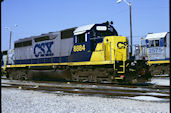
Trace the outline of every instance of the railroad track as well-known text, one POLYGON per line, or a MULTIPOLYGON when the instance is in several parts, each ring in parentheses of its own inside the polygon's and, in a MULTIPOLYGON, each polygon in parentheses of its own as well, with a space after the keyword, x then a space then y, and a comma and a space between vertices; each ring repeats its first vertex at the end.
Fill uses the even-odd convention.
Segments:
POLYGON ((22 90, 30 90, 39 91, 47 93, 64 94, 74 94, 88 96, 86 95, 92 96, 111 97, 125 98, 126 97, 145 96, 150 96, 159 98, 164 99, 168 99, 169 101, 170 95, 169 87, 160 86, 150 85, 152 84, 140 85, 127 85, 109 84, 102 84, 84 83, 66 82, 61 82, 33 81, 23 81, 15 80, 1 79, 1 87, 4 88, 18 88, 22 90))

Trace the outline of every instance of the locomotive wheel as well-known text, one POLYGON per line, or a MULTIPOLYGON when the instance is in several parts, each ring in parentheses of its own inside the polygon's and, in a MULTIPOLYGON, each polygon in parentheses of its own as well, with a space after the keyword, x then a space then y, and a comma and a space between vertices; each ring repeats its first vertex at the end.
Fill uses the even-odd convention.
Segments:
POLYGON ((17 80, 17 74, 16 70, 12 69, 8 69, 10 70, 7 70, 7 74, 8 72, 7 77, 11 80, 17 80))
POLYGON ((87 81, 92 82, 97 82, 96 76, 95 72, 94 74, 92 69, 90 69, 89 72, 88 76, 89 74, 88 78, 89 77, 88 79, 90 79, 87 81))
POLYGON ((24 70, 17 70, 16 75, 16 79, 19 80, 25 80, 26 78, 26 72, 25 74, 24 70))
POLYGON ((27 72, 25 69, 21 69, 15 70, 15 69, 11 69, 7 71, 7 78, 11 79, 12 80, 27 80, 27 75, 28 77, 27 72))
POLYGON ((162 64, 160 65, 154 65, 150 66, 151 75, 153 76, 156 75, 168 74, 169 76, 170 72, 170 65, 168 64, 162 64))
POLYGON ((70 80, 74 81, 78 81, 76 70, 77 69, 70 69, 70 72, 72 76, 71 78, 73 78, 70 80))

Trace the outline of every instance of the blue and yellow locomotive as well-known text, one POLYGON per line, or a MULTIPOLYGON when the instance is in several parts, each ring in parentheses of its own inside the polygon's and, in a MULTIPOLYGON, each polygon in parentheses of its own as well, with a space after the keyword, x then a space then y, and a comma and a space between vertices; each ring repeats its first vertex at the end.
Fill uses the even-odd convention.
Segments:
POLYGON ((114 27, 108 22, 100 24, 92 24, 63 30, 55 32, 50 32, 46 34, 42 34, 38 36, 33 36, 16 41, 14 45, 14 63, 10 65, 6 65, 7 77, 14 79, 47 79, 45 78, 54 79, 61 79, 69 81, 77 81, 100 82, 115 82, 120 81, 124 82, 135 83, 141 81, 145 81, 151 77, 148 71, 148 65, 143 61, 136 61, 129 59, 128 44, 128 39, 123 36, 118 36, 118 34, 114 27))

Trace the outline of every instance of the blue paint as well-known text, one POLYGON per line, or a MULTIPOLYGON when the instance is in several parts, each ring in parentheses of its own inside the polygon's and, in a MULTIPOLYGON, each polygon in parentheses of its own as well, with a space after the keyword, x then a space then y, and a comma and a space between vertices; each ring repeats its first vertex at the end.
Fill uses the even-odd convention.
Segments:
POLYGON ((49 63, 60 63, 69 62, 68 57, 69 56, 65 56, 61 57, 57 57, 45 58, 31 59, 18 60, 14 60, 14 63, 17 64, 36 64, 49 63))
POLYGON ((122 49, 123 49, 128 46, 128 43, 126 42, 118 42, 117 44, 117 48, 122 49))
POLYGON ((165 50, 164 52, 165 48, 163 47, 150 47, 152 48, 148 48, 148 53, 151 54, 157 54, 155 53, 163 54, 164 55, 165 50))
POLYGON ((54 57, 53 59, 53 63, 59 63, 59 57, 54 57))
POLYGON ((164 38, 161 38, 159 42, 160 47, 163 47, 164 45, 164 38))
POLYGON ((52 44, 53 46, 53 42, 47 42, 49 43, 45 43, 48 50, 47 49, 46 56, 53 56, 53 54, 51 50, 52 44))
POLYGON ((49 42, 45 42, 37 44, 34 46, 34 53, 35 57, 40 57, 49 56, 53 56, 54 55, 51 50, 52 44, 53 46, 53 41, 49 42), (37 51, 38 51, 38 52, 37 53, 37 51))
MULTIPOLYGON (((72 48, 71 54, 68 59, 69 62, 79 62, 86 61, 90 61, 92 53, 91 51, 90 53, 90 35, 91 34, 87 33, 87 41, 82 43, 75 43, 76 42, 78 41, 75 41, 76 39, 75 35, 74 38, 74 45, 72 48), (82 51, 74 52, 73 49, 74 46, 77 46, 78 45, 85 45, 85 51, 82 51)), ((88 30, 87 32, 89 32, 88 30)))
POLYGON ((85 51, 87 52, 80 52, 74 53, 69 56, 69 61, 74 62, 79 62, 86 61, 90 61, 92 53, 93 52, 89 52, 85 51))
POLYGON ((149 40, 145 40, 146 42, 147 48, 149 48, 149 40))

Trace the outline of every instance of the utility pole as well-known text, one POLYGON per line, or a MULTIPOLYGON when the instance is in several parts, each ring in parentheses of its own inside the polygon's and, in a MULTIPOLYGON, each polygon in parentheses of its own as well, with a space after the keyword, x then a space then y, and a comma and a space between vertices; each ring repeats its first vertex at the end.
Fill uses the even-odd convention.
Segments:
POLYGON ((11 43, 12 31, 10 31, 10 36, 9 47, 9 51, 11 48, 11 43))
MULTIPOLYGON (((12 33, 12 29, 9 27, 5 27, 5 29, 9 30, 10 34, 9 45, 9 51, 11 49, 11 45, 12 33)), ((14 25, 15 29, 18 25, 16 24, 14 25)))
MULTIPOLYGON (((11 49, 11 45, 12 33, 12 29, 9 27, 5 27, 5 29, 9 30, 10 34, 9 45, 9 50, 7 51, 7 63, 6 64, 10 63, 9 62, 9 60, 8 62, 9 58, 8 51, 10 51, 11 49)), ((19 25, 15 24, 14 27, 17 27, 19 25)))

